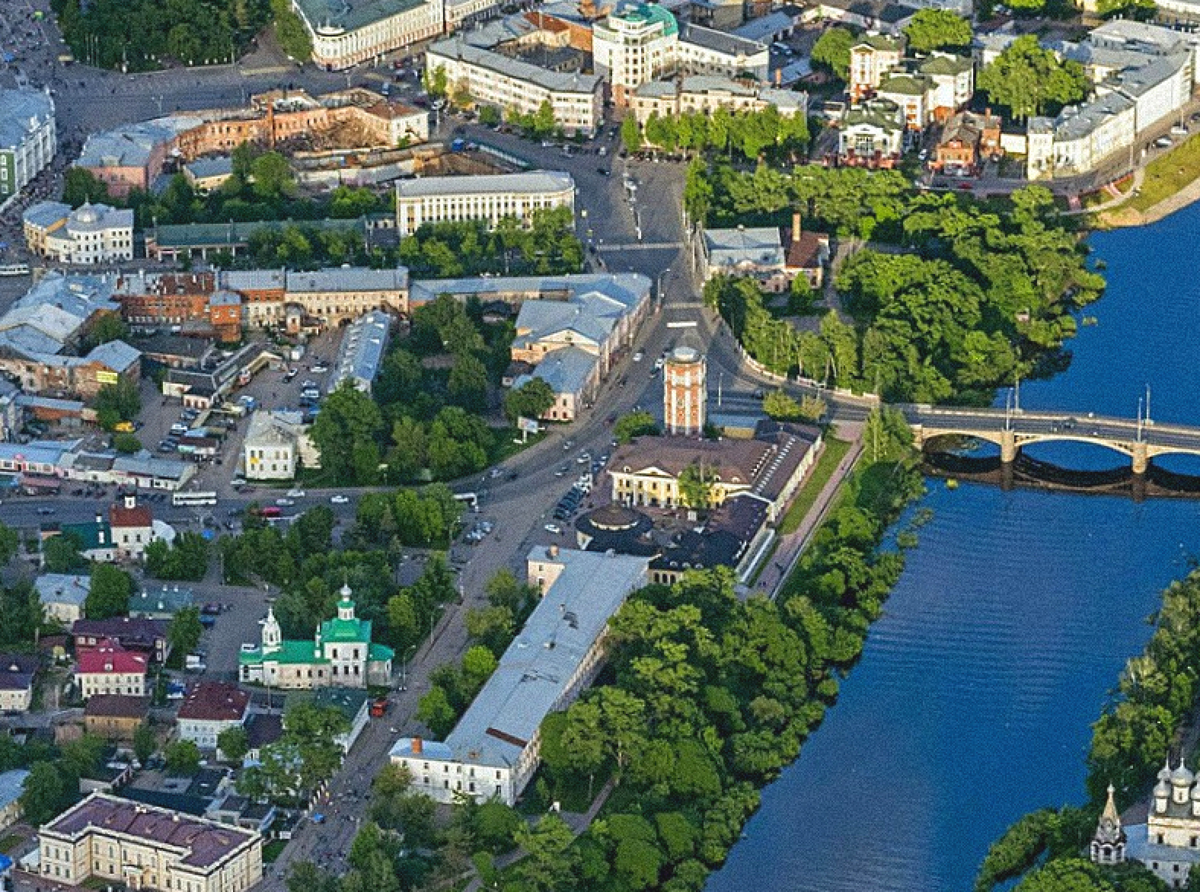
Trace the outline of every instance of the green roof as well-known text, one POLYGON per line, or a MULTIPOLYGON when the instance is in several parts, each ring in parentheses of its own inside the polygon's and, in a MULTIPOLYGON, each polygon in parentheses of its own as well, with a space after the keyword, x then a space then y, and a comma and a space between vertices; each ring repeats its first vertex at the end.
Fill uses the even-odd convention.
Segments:
POLYGON ((929 89, 929 84, 926 78, 902 75, 887 78, 880 83, 878 92, 882 94, 887 93, 918 96, 924 94, 929 89))
POLYGON ((371 643, 368 656, 368 661, 384 661, 394 659, 394 650, 381 644, 375 643, 371 643))
POLYGON ((899 50, 900 46, 898 41, 883 35, 866 35, 854 43, 852 49, 862 45, 866 45, 878 50, 899 50))
POLYGON ((938 55, 923 62, 918 68, 921 73, 931 75, 956 75, 972 68, 972 62, 968 59, 955 56, 938 55))
MULTIPOLYGON (((322 657, 314 656, 315 646, 313 641, 283 640, 279 650, 269 654, 269 658, 282 664, 328 664, 329 660, 322 657)), ((261 647, 248 651, 240 651, 239 656, 239 663, 245 665, 257 665, 263 663, 265 658, 261 647)))
POLYGON ((372 625, 370 621, 357 619, 349 620, 335 618, 322 622, 320 630, 322 642, 356 642, 369 643, 371 639, 371 631, 372 625))
POLYGON ((664 27, 664 35, 678 34, 678 23, 674 15, 668 10, 657 4, 641 4, 634 8, 628 9, 616 14, 618 18, 628 21, 644 20, 649 23, 662 23, 664 27))
POLYGON ((81 542, 81 551, 85 551, 112 546, 112 535, 108 524, 104 522, 89 521, 81 523, 65 523, 60 526, 61 534, 73 534, 81 542))

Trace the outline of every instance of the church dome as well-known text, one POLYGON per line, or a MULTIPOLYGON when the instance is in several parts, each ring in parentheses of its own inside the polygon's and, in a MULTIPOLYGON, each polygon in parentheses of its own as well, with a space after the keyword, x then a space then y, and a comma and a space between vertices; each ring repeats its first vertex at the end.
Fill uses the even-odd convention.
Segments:
POLYGON ((1187 769, 1183 759, 1171 775, 1171 784, 1175 786, 1186 786, 1190 787, 1195 781, 1195 777, 1191 771, 1187 769))
POLYGON ((1157 779, 1160 781, 1169 781, 1171 775, 1171 771, 1168 758, 1168 760, 1157 774, 1157 779))
POLYGON ((1167 780, 1163 779, 1158 782, 1154 788, 1153 794, 1156 799, 1167 799, 1170 795, 1171 789, 1167 780))
POLYGON ((98 211, 89 204, 86 203, 78 209, 76 213, 77 222, 90 224, 98 222, 99 217, 98 211))

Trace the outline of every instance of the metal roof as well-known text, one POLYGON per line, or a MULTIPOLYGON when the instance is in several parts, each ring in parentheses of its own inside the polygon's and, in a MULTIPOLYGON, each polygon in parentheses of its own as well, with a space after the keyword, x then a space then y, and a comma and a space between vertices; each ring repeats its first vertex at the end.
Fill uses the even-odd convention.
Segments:
POLYGON ((391 326, 391 316, 376 309, 356 319, 346 329, 340 346, 338 359, 330 386, 335 388, 344 380, 351 380, 358 389, 368 391, 380 369, 391 326))
POLYGON ((33 90, 0 90, 0 148, 15 150, 21 146, 27 138, 47 121, 54 118, 55 110, 53 99, 46 93, 33 90))
POLYGON ((446 195, 522 194, 574 192, 575 184, 572 175, 561 171, 535 170, 519 173, 424 177, 397 181, 396 187, 398 199, 446 195))
POLYGON ((602 83, 602 77, 593 74, 563 73, 542 68, 469 43, 463 37, 459 36, 432 44, 427 51, 427 66, 434 63, 434 57, 440 56, 445 58, 459 60, 517 80, 526 81, 550 92, 594 95, 602 83))

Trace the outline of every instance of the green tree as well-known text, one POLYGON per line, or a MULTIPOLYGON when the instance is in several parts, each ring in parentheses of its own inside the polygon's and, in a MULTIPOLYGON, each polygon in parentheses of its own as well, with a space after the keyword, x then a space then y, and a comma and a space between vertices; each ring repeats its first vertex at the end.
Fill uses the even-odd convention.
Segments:
POLYGON ((132 577, 120 568, 110 564, 97 563, 92 566, 89 591, 85 600, 84 611, 88 619, 102 619, 127 615, 134 584, 132 577))
POLYGON ((194 650, 198 644, 203 632, 203 626, 200 620, 199 608, 192 606, 182 608, 174 615, 169 626, 167 635, 172 651, 178 654, 185 654, 194 650))
POLYGON ((533 378, 520 387, 509 391, 504 398, 505 414, 512 423, 519 417, 538 419, 554 405, 555 397, 553 390, 546 381, 540 378, 533 378))
POLYGON ((945 48, 969 48, 973 37, 970 24, 966 19, 948 10, 933 8, 925 8, 917 11, 910 22, 903 29, 910 50, 920 53, 926 53, 945 48))
POLYGON ((715 474, 711 469, 707 469, 699 464, 690 464, 681 471, 678 477, 678 489, 681 503, 688 508, 703 510, 710 506, 714 490, 715 474))
POLYGON ((24 820, 35 827, 47 823, 72 803, 77 797, 72 787, 78 784, 78 777, 72 778, 52 762, 38 762, 32 766, 23 783, 20 799, 24 820))
POLYGON ((814 45, 811 55, 812 62, 829 70, 843 82, 847 80, 849 75, 850 51, 855 40, 854 35, 847 29, 837 25, 826 29, 814 45))
POLYGON ((472 413, 481 413, 487 409, 488 387, 487 371, 481 360, 471 353, 463 351, 456 354, 448 381, 448 390, 450 401, 472 413))
POLYGON ((123 377, 115 384, 106 384, 100 388, 93 402, 93 406, 97 414, 97 420, 104 429, 110 430, 122 421, 130 421, 136 417, 141 410, 141 401, 136 385, 131 381, 123 377))
POLYGON ((642 145, 642 140, 641 129, 636 118, 633 114, 628 114, 622 122, 621 127, 620 134, 623 145, 626 151, 630 153, 638 152, 642 145))
POLYGON ((86 202, 95 203, 108 203, 112 200, 108 192, 107 186, 86 168, 72 166, 67 169, 64 181, 63 201, 75 208, 79 207, 86 202))
POLYGON ((635 411, 622 416, 615 421, 613 428, 613 434, 615 439, 622 444, 629 442, 633 438, 641 436, 653 436, 659 434, 659 429, 652 415, 645 411, 635 411))
POLYGON ((229 727, 220 732, 217 739, 217 747, 227 760, 239 764, 249 750, 249 742, 246 730, 242 725, 229 727))
POLYGON ((468 649, 462 658, 462 673, 464 685, 470 690, 478 691, 497 668, 498 662, 496 656, 486 647, 479 644, 468 649))
POLYGON ((192 740, 174 740, 164 748, 164 756, 167 770, 170 774, 178 776, 187 776, 195 774, 199 770, 201 757, 198 746, 192 740))
POLYGON ((101 314, 87 332, 84 342, 85 351, 102 344, 128 338, 130 332, 118 313, 112 312, 101 314))
POLYGON ((781 389, 767 392, 763 398, 763 410, 771 419, 785 421, 793 421, 801 419, 801 408, 799 403, 781 389))
POLYGON ((127 432, 119 432, 114 434, 112 440, 114 448, 119 452, 126 455, 139 453, 143 448, 142 444, 134 434, 127 432))
POLYGON ((465 620, 465 625, 470 638, 486 647, 497 657, 502 654, 512 639, 515 627, 513 610, 506 606, 488 606, 468 610, 465 620))
POLYGON ((45 569, 53 573, 70 573, 86 567, 88 562, 81 554, 81 543, 77 536, 71 533, 63 533, 44 540, 42 544, 42 552, 45 569))
POLYGON ((479 105, 478 114, 478 120, 481 125, 491 127, 496 127, 502 122, 502 115, 500 109, 493 105, 487 104, 479 105))
POLYGON ((1060 60, 1054 51, 1040 47, 1036 35, 1029 34, 1019 37, 978 74, 978 87, 987 93, 991 102, 1008 107, 1014 117, 1021 120, 1041 114, 1051 107, 1058 107, 1083 99, 1087 90, 1087 78, 1080 63, 1070 60, 1060 60))
POLYGON ((20 535, 16 530, 0 521, 0 567, 6 566, 18 552, 20 545, 20 535))
POLYGON ((133 739, 133 745, 134 755, 143 766, 157 749, 157 741, 152 726, 147 722, 141 722, 135 731, 133 739))
POLYGON ((515 866, 519 877, 532 892, 552 892, 575 887, 574 878, 578 855, 572 850, 573 835, 568 825, 555 814, 544 815, 534 826, 522 824, 515 834, 515 841, 527 855, 515 866))
POLYGON ((457 715, 450 703, 445 689, 438 685, 433 685, 427 693, 421 697, 419 702, 417 716, 420 721, 428 727, 435 737, 444 738, 453 727, 457 719, 457 715))
POLYGON ((429 96, 435 99, 445 98, 447 91, 447 75, 444 66, 426 67, 423 82, 424 89, 429 96))
POLYGON ((372 483, 378 471, 378 447, 375 439, 384 426, 378 405, 366 394, 354 387, 347 379, 332 393, 325 398, 311 430, 311 436, 321 455, 322 466, 339 485, 372 483))
POLYGON ((281 49, 291 58, 302 65, 311 59, 312 51, 311 39, 305 26, 296 13, 292 10, 288 0, 270 0, 270 6, 274 18, 276 38, 281 49))

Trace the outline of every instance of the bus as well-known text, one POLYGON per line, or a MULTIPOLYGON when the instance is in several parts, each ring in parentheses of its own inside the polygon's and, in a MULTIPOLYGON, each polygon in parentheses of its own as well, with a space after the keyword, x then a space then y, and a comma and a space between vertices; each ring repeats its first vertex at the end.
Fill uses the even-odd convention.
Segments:
POLYGON ((30 274, 30 267, 26 264, 6 264, 0 266, 0 276, 21 276, 30 274))
POLYGON ((217 503, 217 496, 216 492, 175 492, 172 496, 172 506, 177 507, 208 506, 215 506, 217 503))

